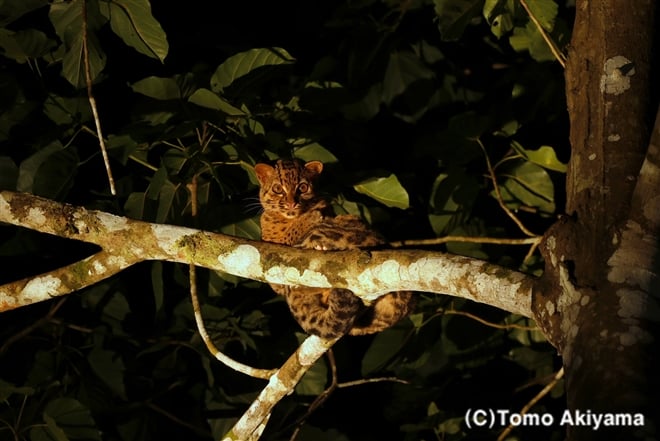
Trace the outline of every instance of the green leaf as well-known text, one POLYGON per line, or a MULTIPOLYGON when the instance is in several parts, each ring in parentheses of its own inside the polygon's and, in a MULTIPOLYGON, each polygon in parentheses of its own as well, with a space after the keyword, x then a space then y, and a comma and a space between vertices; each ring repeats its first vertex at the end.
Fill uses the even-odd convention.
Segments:
POLYGON ((52 441, 50 440, 61 441, 70 441, 63 429, 61 429, 53 418, 46 414, 43 415, 46 426, 41 434, 37 432, 31 434, 31 439, 35 441, 42 439, 52 441))
POLYGON ((516 5, 509 0, 486 0, 483 9, 483 15, 490 26, 492 33, 499 38, 511 31, 514 26, 514 20, 516 5))
POLYGON ((405 326, 402 324, 387 329, 377 334, 369 348, 362 359, 361 372, 363 376, 368 376, 385 368, 390 361, 397 355, 408 339, 411 331, 409 322, 405 326))
POLYGON ((19 63, 25 63, 30 58, 37 58, 42 56, 55 46, 55 42, 47 37, 45 33, 34 29, 30 29, 14 32, 7 29, 0 29, 0 46, 3 50, 3 55, 7 57, 15 60, 19 63))
POLYGON ((98 429, 89 409, 77 400, 72 398, 58 398, 49 402, 44 411, 44 417, 50 417, 53 423, 65 433, 67 439, 101 440, 100 432, 98 429))
POLYGON ((76 171, 78 160, 77 154, 73 148, 63 146, 59 141, 55 141, 26 159, 20 164, 17 185, 17 191, 32 193, 51 198, 56 198, 61 195, 62 190, 70 186, 76 171))
POLYGON ((189 102, 207 108, 220 111, 231 116, 245 116, 246 114, 243 110, 236 108, 227 101, 210 90, 204 88, 200 88, 195 91, 188 99, 189 102))
POLYGON ((509 41, 514 50, 519 52, 528 51, 533 59, 537 61, 547 61, 554 60, 554 56, 545 40, 534 23, 530 21, 523 27, 514 27, 513 34, 509 37, 509 41))
POLYGON ((412 83, 422 79, 429 79, 435 76, 434 72, 416 55, 411 52, 395 52, 390 55, 389 62, 384 76, 382 93, 384 102, 390 104, 394 98, 402 94, 412 83))
POLYGON ((528 3, 531 15, 538 20, 542 27, 547 31, 553 31, 558 11, 558 3, 554 0, 535 0, 528 3))
POLYGON ((500 192, 505 203, 512 209, 516 209, 523 205, 536 208, 543 213, 550 214, 555 212, 554 193, 554 186, 548 172, 541 167, 530 162, 525 161, 519 163, 511 168, 503 175, 507 177, 500 186, 500 192))
POLYGON ((178 84, 174 78, 163 78, 154 76, 150 76, 136 82, 131 85, 133 91, 152 98, 160 100, 176 100, 181 98, 181 92, 178 84))
MULTIPOLYGON (((63 60, 63 75, 74 87, 82 88, 86 86, 86 78, 83 55, 83 45, 82 38, 76 40, 66 53, 63 60)), ((105 54, 101 48, 98 40, 94 34, 88 34, 88 45, 90 78, 92 82, 96 79, 104 68, 106 63, 106 58, 105 54)))
POLYGON ((549 146, 542 146, 536 150, 528 150, 523 148, 521 144, 513 140, 510 145, 522 156, 526 159, 544 168, 563 173, 567 172, 567 165, 559 161, 553 148, 549 146))
POLYGON ((430 223, 436 235, 439 236, 445 235, 457 225, 462 224, 469 216, 471 212, 479 191, 479 183, 472 177, 460 170, 450 170, 450 173, 442 173, 436 177, 432 189, 430 200, 429 202, 432 210, 429 216, 430 223))
POLYGON ((465 29, 475 17, 480 14, 484 0, 434 0, 435 10, 438 17, 438 26, 441 33, 442 39, 446 41, 457 40, 462 36, 465 29))
POLYGON ((305 161, 317 160, 327 164, 339 162, 338 161, 337 157, 317 142, 313 142, 309 143, 306 139, 302 141, 306 143, 300 147, 296 147, 297 143, 296 141, 292 142, 294 146, 294 151, 293 156, 305 161))
POLYGON ((51 94, 43 105, 43 111, 49 119, 51 119, 55 124, 68 126, 68 125, 84 123, 92 120, 92 114, 88 98, 86 97, 80 97, 68 98, 51 94))
POLYGON ((409 197, 407 192, 393 173, 386 177, 381 177, 371 178, 355 185, 354 188, 357 192, 368 196, 389 207, 393 207, 403 209, 409 208, 409 197))
POLYGON ((324 392, 327 381, 328 375, 327 366, 323 359, 320 359, 305 373, 295 388, 296 394, 317 396, 324 392))
MULTIPOLYGON (((63 58, 62 74, 74 87, 83 88, 86 84, 85 68, 83 63, 82 0, 73 0, 69 2, 53 2, 50 9, 49 17, 58 35, 64 43, 65 51, 63 58)), ((98 4, 93 2, 89 2, 87 12, 88 29, 87 36, 87 45, 89 57, 90 75, 92 82, 96 79, 105 66, 106 58, 94 31, 100 27, 104 20, 96 8, 91 6, 98 4)))
POLYGON ((4 27, 9 24, 18 19, 25 14, 47 5, 50 1, 46 0, 26 0, 16 1, 6 0, 0 2, 0 27, 4 27))
POLYGON ((259 49, 254 49, 231 56, 217 68, 211 79, 211 88, 215 93, 220 93, 237 79, 244 76, 258 68, 266 66, 272 66, 293 63, 295 60, 287 51, 281 48, 261 48, 259 49))
POLYGON ((163 62, 168 53, 169 47, 165 33, 159 23, 151 13, 151 7, 148 0, 113 0, 100 2, 101 13, 110 21, 112 31, 122 39, 125 44, 148 56, 159 60, 163 62))
POLYGON ((18 168, 14 162, 11 157, 5 156, 0 156, 0 190, 15 190, 16 188, 18 177, 18 168))
POLYGON ((259 240, 261 236, 261 232, 259 220, 259 215, 251 218, 245 219, 238 222, 223 226, 222 226, 220 230, 223 234, 255 240, 259 240))
POLYGON ((2 379, 0 379, 0 401, 5 402, 11 395, 16 394, 27 396, 34 394, 35 390, 31 387, 24 386, 20 387, 13 384, 2 379))
POLYGON ((97 377, 117 395, 125 400, 127 398, 124 383, 124 377, 125 367, 122 359, 117 352, 102 349, 95 346, 88 356, 87 359, 93 372, 97 375, 97 377))

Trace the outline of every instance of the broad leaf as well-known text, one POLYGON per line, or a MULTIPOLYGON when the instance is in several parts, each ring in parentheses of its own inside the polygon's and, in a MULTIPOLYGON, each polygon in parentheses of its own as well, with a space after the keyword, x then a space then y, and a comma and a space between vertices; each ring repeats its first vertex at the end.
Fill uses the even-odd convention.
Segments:
POLYGON ((525 27, 515 27, 513 31, 513 35, 510 36, 509 41, 514 50, 519 52, 528 51, 531 57, 537 61, 549 61, 555 58, 543 37, 536 26, 532 21, 529 21, 525 27))
POLYGON ((326 164, 339 162, 338 161, 337 157, 328 150, 316 142, 308 143, 295 149, 296 142, 293 142, 295 150, 293 155, 296 157, 305 161, 318 160, 326 164))
POLYGON ((49 417, 54 424, 65 433, 68 439, 101 440, 101 435, 98 429, 89 409, 76 399, 70 398, 57 398, 47 403, 44 413, 44 418, 49 417))
POLYGON ((500 190, 505 203, 512 208, 516 209, 522 205, 529 207, 537 208, 540 212, 548 214, 554 213, 555 209, 554 196, 554 186, 548 172, 538 165, 525 161, 515 166, 506 173, 507 177, 500 186, 500 190))
POLYGON ((443 40, 447 41, 460 39, 465 29, 472 19, 480 14, 484 0, 434 0, 435 7, 435 11, 438 17, 438 26, 443 40))
POLYGON ((256 217, 248 218, 235 223, 223 226, 220 230, 223 234, 255 240, 259 240, 261 236, 261 231, 259 221, 259 216, 256 217))
POLYGON ((567 169, 567 165, 558 160, 555 150, 549 146, 542 146, 536 150, 528 150, 523 148, 522 145, 514 141, 510 143, 514 149, 526 159, 549 170, 565 173, 567 169))
POLYGON ((483 15, 490 25, 491 31, 495 36, 499 38, 511 31, 514 26, 515 4, 509 0, 486 0, 483 9, 483 15))
POLYGON ((366 180, 358 184, 354 185, 354 189, 358 192, 366 195, 389 207, 394 207, 406 210, 409 206, 409 197, 407 192, 394 173, 386 177, 379 177, 366 180))
POLYGON ((18 169, 11 157, 5 156, 0 156, 0 190, 15 190, 18 177, 18 169))
POLYGON ((154 76, 150 76, 130 85, 133 91, 152 98, 160 100, 175 100, 181 98, 181 92, 178 84, 174 78, 163 78, 154 76))
POLYGON ((26 159, 20 164, 17 185, 17 191, 28 192, 51 198, 56 198, 61 195, 62 190, 71 185, 71 181, 76 172, 78 159, 76 152, 72 147, 65 147, 59 141, 55 141, 26 159))
POLYGON ((434 182, 430 199, 431 212, 429 215, 429 220, 434 231, 437 236, 445 235, 457 225, 463 223, 469 216, 479 191, 479 184, 474 178, 466 174, 461 170, 454 170, 449 173, 441 173, 434 182))
POLYGON ((66 126, 73 124, 77 124, 84 123, 92 119, 92 114, 88 98, 85 96, 70 98, 51 94, 43 105, 43 112, 56 124, 66 126))
POLYGON ((3 55, 13 59, 20 63, 24 63, 30 58, 37 58, 42 56, 55 46, 55 42, 47 37, 45 33, 34 29, 30 29, 14 32, 7 29, 0 29, 0 47, 3 51, 3 55))
POLYGON ((48 0, 26 0, 16 1, 6 0, 0 2, 0 27, 4 27, 8 24, 16 20, 25 14, 40 8, 48 4, 48 0))
POLYGON ((117 352, 101 349, 100 346, 95 346, 87 357, 89 363, 92 370, 105 385, 115 394, 125 400, 126 398, 126 392, 124 382, 124 377, 125 367, 122 359, 117 352))
POLYGON ((404 321, 401 324, 387 329, 377 334, 362 360, 361 372, 363 376, 368 376, 385 368, 401 350, 410 336, 411 331, 410 326, 410 322, 404 321))
MULTIPOLYGON (((86 84, 86 80, 83 50, 83 37, 82 28, 83 24, 82 7, 82 0, 73 0, 69 2, 54 2, 51 6, 49 14, 50 19, 58 35, 64 43, 65 49, 63 60, 62 74, 74 87, 83 88, 86 84)), ((100 27, 104 20, 97 9, 93 7, 96 3, 90 2, 87 9, 87 22, 88 26, 87 37, 87 46, 89 57, 89 66, 91 81, 96 79, 105 66, 106 60, 105 54, 102 50, 94 31, 100 27)))
POLYGON ((231 116, 244 116, 246 115, 244 111, 233 106, 227 101, 210 90, 204 88, 200 88, 195 91, 188 99, 189 102, 207 108, 220 111, 231 116))
POLYGON ((435 76, 434 72, 420 60, 418 56, 411 52, 395 52, 390 57, 383 82, 383 101, 389 104, 396 97, 403 93, 412 83, 422 79, 429 79, 435 76))
POLYGON ((295 388, 296 394, 317 396, 324 392, 327 382, 328 376, 328 371, 327 366, 323 359, 320 359, 305 373, 295 388))
POLYGON ((528 3, 531 14, 541 25, 546 31, 552 31, 555 25, 555 21, 558 11, 558 3, 554 0, 535 0, 528 3))
POLYGON ((101 13, 110 21, 111 29, 127 44, 143 54, 163 62, 168 53, 169 47, 165 33, 159 23, 151 13, 151 7, 148 0, 113 0, 100 2, 101 13))
POLYGON ((266 66, 272 66, 293 63, 295 60, 287 51, 281 48, 264 48, 260 49, 254 49, 231 56, 217 68, 211 79, 211 87, 214 92, 219 93, 223 91, 226 87, 230 85, 237 79, 244 76, 258 68, 266 66))

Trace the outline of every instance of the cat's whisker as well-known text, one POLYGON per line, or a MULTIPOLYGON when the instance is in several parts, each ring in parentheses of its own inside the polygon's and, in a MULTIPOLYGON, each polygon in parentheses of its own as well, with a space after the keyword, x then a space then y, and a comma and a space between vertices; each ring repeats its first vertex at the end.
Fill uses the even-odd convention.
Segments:
POLYGON ((258 197, 249 197, 244 199, 243 207, 246 214, 250 214, 252 213, 257 214, 261 214, 264 210, 264 209, 258 197))

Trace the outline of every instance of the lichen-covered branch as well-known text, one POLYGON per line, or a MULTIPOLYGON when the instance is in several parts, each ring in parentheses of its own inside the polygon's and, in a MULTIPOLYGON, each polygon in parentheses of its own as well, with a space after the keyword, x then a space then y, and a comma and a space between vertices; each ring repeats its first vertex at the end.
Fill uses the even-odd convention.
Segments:
POLYGON ((436 252, 413 250, 397 250, 375 251, 358 250, 334 252, 298 249, 182 227, 149 223, 60 203, 27 194, 4 191, 0 193, 0 221, 54 235, 99 245, 103 251, 92 257, 59 270, 27 280, 0 286, 0 312, 72 292, 104 279, 140 261, 155 260, 189 263, 247 278, 272 283, 347 288, 368 302, 389 291, 410 290, 449 294, 488 304, 524 316, 531 317, 531 292, 535 279, 521 273, 475 259, 436 252), (25 290, 35 287, 39 281, 39 289, 25 290))
POLYGON ((303 375, 322 355, 329 350, 339 338, 325 339, 315 336, 310 336, 302 343, 296 351, 270 379, 268 384, 233 427, 223 438, 223 441, 257 439, 274 406, 284 397, 291 392, 303 375))

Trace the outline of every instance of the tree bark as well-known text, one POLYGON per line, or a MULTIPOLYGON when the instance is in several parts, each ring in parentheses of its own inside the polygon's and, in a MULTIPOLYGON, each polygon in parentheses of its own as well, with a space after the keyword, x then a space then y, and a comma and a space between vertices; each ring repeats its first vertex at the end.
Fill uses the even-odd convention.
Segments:
POLYGON ((660 206, 655 198, 660 191, 657 176, 660 118, 651 130, 658 106, 657 99, 652 97, 651 78, 658 78, 651 71, 651 57, 656 36, 654 26, 656 7, 653 0, 606 0, 597 2, 583 0, 576 3, 576 18, 566 72, 566 89, 571 128, 572 155, 567 176, 567 215, 546 233, 543 249, 546 267, 541 290, 536 292, 533 307, 538 321, 562 355, 567 379, 567 403, 572 414, 590 411, 592 416, 623 415, 642 416, 644 425, 625 423, 594 429, 594 424, 566 424, 568 439, 581 440, 650 438, 658 436, 653 427, 660 427, 657 392, 660 388, 656 352, 660 306, 658 295, 658 214, 660 206))

